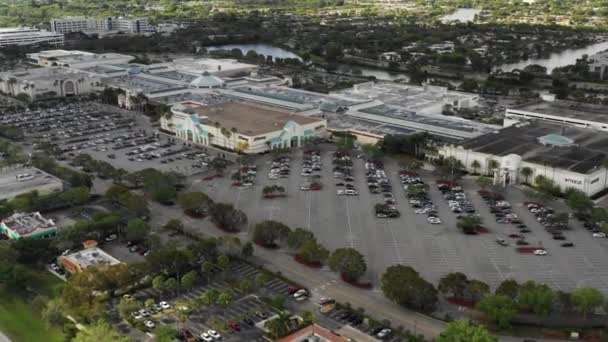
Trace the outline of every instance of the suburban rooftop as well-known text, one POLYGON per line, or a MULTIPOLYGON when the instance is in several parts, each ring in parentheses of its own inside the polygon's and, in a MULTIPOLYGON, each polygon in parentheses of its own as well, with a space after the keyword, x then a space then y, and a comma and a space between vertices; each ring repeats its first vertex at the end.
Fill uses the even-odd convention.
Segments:
POLYGON ((29 235, 37 231, 41 231, 55 228, 55 224, 53 220, 44 218, 39 212, 33 212, 31 213, 15 213, 2 221, 3 224, 13 231, 17 232, 21 236, 29 235))

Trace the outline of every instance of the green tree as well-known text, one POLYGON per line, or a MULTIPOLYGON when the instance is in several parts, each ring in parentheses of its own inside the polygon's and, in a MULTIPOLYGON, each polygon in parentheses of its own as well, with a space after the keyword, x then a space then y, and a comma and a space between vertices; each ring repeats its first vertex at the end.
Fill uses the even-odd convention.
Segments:
POLYGON ((65 315, 64 317, 65 309, 63 303, 58 299, 54 299, 47 301, 46 305, 41 314, 42 318, 48 327, 57 327, 62 326, 65 322, 65 315))
POLYGON ((172 342, 177 341, 176 337, 177 335, 177 331, 173 326, 165 324, 161 325, 155 329, 154 334, 156 337, 156 341, 159 342, 172 342))
POLYGON ((257 224, 254 229, 253 238, 254 241, 264 246, 276 246, 277 242, 280 241, 285 240, 289 234, 291 230, 288 226, 280 222, 269 220, 263 221, 257 224))
POLYGON ((205 194, 201 192, 188 192, 178 194, 177 198, 177 202, 186 213, 196 215, 202 215, 206 207, 211 201, 209 197, 205 194))
POLYGON ((271 280, 271 276, 267 273, 265 272, 261 272, 263 273, 259 273, 254 279, 254 282, 257 288, 261 288, 263 286, 268 282, 271 280))
POLYGON ((128 342, 131 340, 127 337, 121 336, 118 332, 114 330, 110 324, 104 321, 97 321, 91 325, 86 327, 78 332, 72 341, 77 342, 128 342))
POLYGON ((501 295, 495 295, 493 296, 489 296, 481 300, 477 305, 477 309, 484 313, 484 314, 497 323, 499 329, 509 329, 511 320, 517 311, 517 307, 512 298, 501 295))
POLYGON ((287 238, 287 246, 293 250, 297 250, 307 241, 315 239, 314 235, 311 231, 301 228, 297 228, 294 230, 289 232, 287 238))
POLYGON ((468 282, 467 286, 466 291, 470 297, 473 302, 476 302, 480 300, 490 293, 489 285, 479 280, 473 279, 468 282))
POLYGON ((141 241, 145 239, 149 233, 151 228, 146 222, 140 219, 133 219, 128 221, 126 229, 126 236, 128 240, 137 241, 141 241))
POLYGON ((521 309, 530 311, 537 315, 542 316, 547 315, 550 311, 553 302, 554 296, 553 290, 546 285, 542 284, 538 284, 533 281, 528 281, 520 285, 518 298, 517 302, 520 308, 521 309))
POLYGON ((573 304, 577 311, 583 314, 584 318, 586 318, 588 313, 593 310, 603 305, 605 300, 604 295, 598 290, 594 288, 577 288, 571 292, 570 296, 573 304))
POLYGON ((477 185, 483 190, 484 189, 485 189, 493 184, 493 179, 489 177, 485 176, 479 176, 476 180, 477 185))
POLYGON ((239 210, 234 208, 231 204, 221 203, 212 203, 209 208, 209 213, 212 221, 222 229, 230 231, 238 231, 241 226, 247 223, 247 216, 243 212, 239 210))
POLYGON ((232 293, 228 290, 226 290, 221 292, 217 298, 217 304, 224 308, 226 308, 232 303, 234 299, 232 293))
POLYGON ((138 301, 134 299, 130 299, 122 298, 119 303, 118 309, 120 317, 124 320, 131 322, 132 318, 131 313, 140 309, 141 307, 141 302, 138 301))
POLYGON ((496 342, 497 338, 493 337, 484 327, 472 324, 469 320, 460 320, 459 321, 449 322, 445 331, 440 334, 441 335, 434 340, 437 342, 496 342))
POLYGON ((502 281, 496 289, 495 292, 496 295, 502 295, 513 299, 517 298, 519 291, 519 286, 518 282, 513 279, 507 279, 503 281, 502 281))
POLYGON ((473 160, 473 162, 471 164, 471 168, 473 169, 473 173, 476 174, 477 174, 479 169, 481 166, 478 160, 473 160))
POLYGON ((494 170, 499 168, 500 167, 500 163, 496 160, 495 159, 491 159, 487 161, 487 173, 488 175, 492 175, 494 170))
POLYGON ((183 276, 181 280, 181 285, 186 289, 191 289, 194 285, 196 283, 197 275, 196 271, 190 271, 183 276))
POLYGON ((566 204, 573 210, 579 212, 587 212, 593 208, 594 204, 590 197, 583 192, 576 189, 570 188, 565 190, 565 194, 566 204))
POLYGON ((178 283, 176 279, 172 277, 165 280, 164 286, 167 291, 171 291, 172 292, 176 290, 178 285, 178 283))
POLYGON ((298 255, 304 262, 311 263, 316 263, 321 264, 326 261, 330 254, 328 250, 315 240, 308 240, 300 247, 298 251, 298 255))
POLYGON ((254 252, 254 247, 252 243, 250 242, 246 242, 243 246, 241 250, 241 256, 246 259, 246 258, 252 257, 254 252))
POLYGON ((154 289, 162 293, 166 290, 165 282, 165 278, 161 275, 160 275, 153 278, 152 285, 154 289))
POLYGON ((381 284, 381 288, 385 296, 392 301, 400 305, 417 310, 428 312, 434 310, 437 302, 437 291, 432 284, 423 279, 414 269, 408 266, 400 265, 395 265, 387 268, 382 277, 381 284))
POLYGON ((460 272, 453 272, 446 275, 439 280, 438 286, 438 290, 445 296, 450 295, 457 298, 463 298, 466 287, 467 289, 468 281, 467 276, 460 272))
POLYGON ((290 319, 289 315, 285 312, 281 311, 275 319, 269 320, 264 323, 264 327, 268 330, 268 333, 273 340, 277 340, 285 336, 289 333, 290 329, 289 330, 290 319))
POLYGON ((210 280, 210 278, 213 271, 214 267, 213 263, 209 262, 210 261, 206 261, 202 263, 201 267, 201 271, 202 275, 206 276, 208 283, 210 280))
POLYGON ((532 168, 526 166, 526 167, 521 168, 520 172, 525 179, 525 183, 528 183, 529 179, 530 176, 533 175, 533 171, 534 172, 532 168))
POLYGON ((238 288, 245 293, 247 293, 251 291, 253 287, 253 284, 251 280, 247 279, 244 279, 240 281, 238 285, 238 288))
POLYGON ((353 248, 339 248, 334 251, 329 258, 328 264, 332 271, 341 273, 347 280, 355 281, 361 277, 365 272, 367 268, 363 255, 353 248))

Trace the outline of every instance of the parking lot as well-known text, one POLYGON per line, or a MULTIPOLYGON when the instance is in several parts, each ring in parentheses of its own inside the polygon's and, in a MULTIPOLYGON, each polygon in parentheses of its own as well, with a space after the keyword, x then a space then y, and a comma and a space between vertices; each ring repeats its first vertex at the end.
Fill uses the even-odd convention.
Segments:
POLYGON ((317 180, 323 187, 317 191, 302 191, 302 184, 311 184, 311 176, 302 176, 303 150, 293 151, 289 162, 291 172, 283 177, 268 179, 274 156, 267 155, 257 158, 257 180, 253 186, 242 188, 232 186, 228 179, 216 179, 212 181, 194 180, 193 188, 209 193, 214 199, 233 203, 249 216, 249 234, 256 222, 269 219, 281 221, 294 228, 301 227, 311 230, 327 248, 354 247, 365 255, 368 267, 367 277, 377 285, 385 268, 396 263, 408 264, 417 269, 424 277, 435 282, 445 274, 458 271, 486 282, 494 288, 504 279, 513 278, 520 281, 531 280, 542 282, 561 290, 570 290, 579 286, 593 286, 608 293, 608 270, 602 265, 608 246, 608 241, 592 237, 578 222, 572 222, 573 230, 566 232, 567 239, 576 245, 573 249, 559 246, 563 241, 553 240, 523 204, 527 200, 521 190, 514 188, 506 189, 505 196, 513 206, 513 210, 531 231, 525 235, 531 244, 541 246, 548 252, 546 256, 518 253, 513 239, 508 247, 496 243, 496 237, 519 233, 514 225, 497 223, 494 216, 480 195, 473 179, 461 181, 462 192, 466 197, 465 208, 472 207, 478 213, 489 233, 471 236, 461 233, 457 227, 458 214, 453 212, 448 201, 436 185, 436 177, 424 170, 420 176, 429 186, 428 195, 435 207, 440 224, 430 224, 427 215, 417 214, 406 198, 406 192, 401 189, 400 169, 396 162, 389 161, 384 165, 386 176, 392 186, 395 202, 394 207, 401 213, 399 218, 376 218, 373 205, 383 201, 383 195, 369 192, 364 159, 353 158, 352 173, 354 180, 349 183, 358 194, 349 196, 336 194, 345 187, 335 185, 344 181, 333 176, 333 149, 328 145, 323 145, 320 155, 322 170, 311 173, 322 176, 317 180), (262 188, 273 184, 285 187, 287 197, 262 200, 262 188))
POLYGON ((80 153, 90 154, 94 159, 109 162, 117 168, 134 171, 151 167, 164 171, 174 171, 189 175, 200 172, 205 169, 209 159, 203 149, 191 147, 171 137, 157 133, 146 117, 135 113, 96 103, 71 103, 58 108, 42 109, 7 115, 0 117, 0 124, 10 125, 22 128, 26 135, 26 143, 35 147, 48 141, 55 144, 62 153, 59 159, 70 159, 80 153))
MULTIPOLYGON (((196 337, 213 329, 221 335, 223 340, 232 341, 262 341, 263 332, 260 328, 265 320, 271 318, 280 311, 262 300, 260 296, 281 296, 285 298, 287 307, 298 308, 300 304, 293 299, 294 286, 278 278, 272 278, 259 289, 253 293, 244 293, 240 290, 231 286, 219 276, 218 270, 210 283, 205 282, 176 296, 160 293, 152 287, 138 291, 132 295, 142 302, 150 298, 154 299, 157 303, 166 302, 164 310, 160 308, 143 317, 138 317, 137 320, 149 320, 153 322, 155 327, 165 324, 175 325, 179 320, 177 310, 184 310, 189 311, 188 319, 183 325, 184 329, 196 337), (196 298, 212 289, 223 291, 229 289, 233 293, 234 301, 225 308, 216 305, 199 309, 185 306, 196 298)), ((257 269, 243 262, 233 262, 227 273, 238 279, 248 279, 252 281, 262 272, 257 269)), ((146 330, 154 334, 154 327, 146 330)))

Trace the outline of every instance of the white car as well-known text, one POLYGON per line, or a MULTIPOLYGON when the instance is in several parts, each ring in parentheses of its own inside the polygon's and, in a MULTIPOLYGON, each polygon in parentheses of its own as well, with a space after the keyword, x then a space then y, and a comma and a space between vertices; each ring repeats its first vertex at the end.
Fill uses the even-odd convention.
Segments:
POLYGON ((376 336, 381 339, 385 338, 391 334, 392 332, 392 330, 387 328, 383 329, 382 329, 376 336))
POLYGON ((133 312, 131 313, 133 314, 131 314, 134 319, 139 320, 143 318, 143 316, 137 311, 133 312))
POLYGON ((337 190, 337 195, 342 196, 340 195, 345 195, 345 190, 337 190))
POLYGON ((117 239, 117 235, 116 234, 112 234, 108 236, 105 238, 106 239, 104 240, 109 242, 114 240, 117 239))
POLYGON ((300 190, 305 191, 306 191, 310 190, 310 186, 304 185, 300 187, 300 190))
POLYGON ((150 320, 145 320, 147 321, 144 321, 145 326, 151 329, 155 328, 155 324, 154 322, 150 320))
POLYGON ((215 339, 221 339, 221 335, 214 330, 209 330, 208 329, 207 334, 215 339))
POLYGON ((296 299, 302 298, 306 298, 308 294, 308 293, 306 289, 301 289, 297 291, 293 294, 293 297, 296 299))
POLYGON ((201 339, 206 342, 209 342, 214 340, 213 337, 212 337, 207 333, 204 332, 200 334, 201 339))
POLYGON ((534 255, 541 256, 547 255, 547 252, 545 250, 539 249, 538 250, 534 250, 534 255))
POLYGON ((597 232, 599 233, 593 233, 593 237, 600 238, 606 238, 606 234, 602 232, 597 232))
POLYGON ((427 221, 432 224, 440 224, 443 222, 438 218, 430 217, 426 219, 428 220, 427 221))
POLYGON ((170 304, 165 301, 161 301, 159 304, 163 310, 169 309, 170 308, 170 304))

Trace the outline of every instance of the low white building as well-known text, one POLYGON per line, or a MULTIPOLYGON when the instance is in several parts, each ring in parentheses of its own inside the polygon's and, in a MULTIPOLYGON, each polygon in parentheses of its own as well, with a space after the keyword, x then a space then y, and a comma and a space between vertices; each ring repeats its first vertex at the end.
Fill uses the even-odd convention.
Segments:
POLYGON ((274 149, 299 147, 312 138, 323 135, 327 125, 325 119, 309 117, 293 114, 287 111, 242 102, 230 101, 212 104, 207 104, 190 101, 174 104, 171 109, 172 116, 161 118, 161 129, 167 131, 175 133, 178 138, 197 145, 206 146, 212 145, 249 154, 254 153, 260 153, 274 149))
POLYGON ((52 46, 62 46, 64 43, 64 35, 61 33, 47 31, 34 28, 14 27, 8 27, 6 28, 0 28, 0 48, 10 46, 16 46, 37 45, 46 44, 52 46))
POLYGON ((25 93, 33 100, 40 98, 66 97, 80 95, 100 90, 99 88, 101 79, 80 71, 63 68, 35 68, 14 72, 0 73, 0 90, 5 93, 14 96, 25 93))
POLYGON ((570 188, 578 189, 591 196, 605 189, 608 185, 608 173, 604 164, 608 159, 608 134, 593 130, 544 121, 529 121, 515 124, 498 131, 468 140, 462 143, 442 146, 439 150, 439 156, 452 157, 460 161, 468 171, 494 175, 496 184, 511 184, 525 182, 533 183, 536 176, 542 175, 551 180, 563 190, 570 188), (522 168, 531 168, 532 174, 527 179, 522 173, 522 168), (491 169, 493 164, 499 165, 497 169, 491 169), (475 164, 480 165, 476 169, 475 164))
POLYGON ((398 62, 402 59, 400 54, 396 52, 385 52, 380 55, 380 60, 392 62, 398 62))
POLYGON ((30 53, 26 55, 29 62, 37 65, 49 67, 50 66, 64 66, 72 68, 83 69, 101 65, 126 64, 133 60, 133 56, 114 53, 108 53, 98 54, 84 51, 72 50, 46 50, 35 53, 30 53))
POLYGON ((608 79, 608 51, 604 51, 588 57, 589 62, 590 60, 589 68, 589 72, 595 74, 602 80, 608 79))

